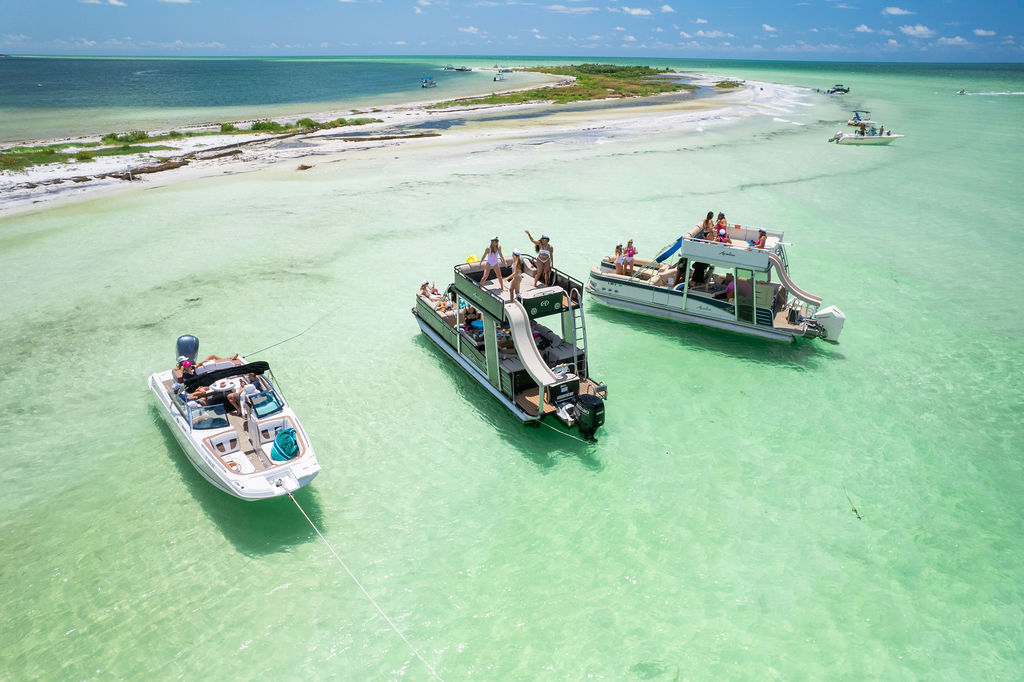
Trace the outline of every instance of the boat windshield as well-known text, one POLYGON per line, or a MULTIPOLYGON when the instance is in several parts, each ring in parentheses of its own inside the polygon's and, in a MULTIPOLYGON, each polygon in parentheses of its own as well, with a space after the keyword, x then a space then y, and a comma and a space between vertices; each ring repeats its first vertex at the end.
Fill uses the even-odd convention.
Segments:
POLYGON ((192 403, 188 405, 188 417, 192 425, 193 429, 205 430, 223 428, 229 425, 224 404, 204 406, 192 403))
POLYGON ((256 415, 261 418, 272 414, 281 410, 283 406, 283 401, 276 394, 273 390, 269 389, 260 393, 253 395, 251 399, 252 408, 256 415))

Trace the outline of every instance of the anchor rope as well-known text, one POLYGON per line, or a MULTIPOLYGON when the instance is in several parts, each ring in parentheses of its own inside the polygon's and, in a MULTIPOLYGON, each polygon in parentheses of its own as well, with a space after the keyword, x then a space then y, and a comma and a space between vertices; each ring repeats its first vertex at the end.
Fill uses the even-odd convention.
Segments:
POLYGON ((553 426, 543 421, 538 422, 544 426, 564 436, 571 438, 588 445, 592 444, 591 442, 556 428, 553 426))
POLYGON ((363 593, 384 619, 415 655, 428 669, 435 679, 444 681, 435 670, 423 657, 387 615, 364 587, 338 554, 331 544, 321 532, 289 490, 288 495, 318 535, 327 546, 335 558, 348 574, 363 593))

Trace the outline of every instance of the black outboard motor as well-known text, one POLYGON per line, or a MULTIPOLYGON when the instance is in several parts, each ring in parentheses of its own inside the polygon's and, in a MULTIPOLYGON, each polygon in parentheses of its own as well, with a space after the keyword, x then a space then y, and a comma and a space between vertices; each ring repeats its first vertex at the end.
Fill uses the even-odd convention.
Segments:
POLYGON ((576 404, 577 420, 577 425, 582 436, 588 439, 592 439, 595 432, 605 422, 605 412, 604 401, 598 396, 591 394, 583 394, 578 396, 576 404))
POLYGON ((185 356, 190 362, 195 363, 198 351, 199 341, 194 335, 183 335, 178 338, 176 343, 177 357, 185 356))

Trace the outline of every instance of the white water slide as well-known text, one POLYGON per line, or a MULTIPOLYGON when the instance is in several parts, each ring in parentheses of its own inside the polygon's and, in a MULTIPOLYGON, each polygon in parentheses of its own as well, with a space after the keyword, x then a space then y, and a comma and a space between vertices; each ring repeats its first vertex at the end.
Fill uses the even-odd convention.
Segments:
POLYGON ((553 373, 541 355, 534 340, 529 317, 523 305, 516 300, 505 304, 505 312, 509 322, 510 332, 520 360, 530 377, 541 387, 547 387, 558 382, 559 378, 553 373))
POLYGON ((769 253, 769 257, 775 268, 776 272, 785 286, 796 298, 814 306, 820 306, 822 299, 806 292, 793 283, 789 277, 784 264, 780 258, 774 253, 769 253))

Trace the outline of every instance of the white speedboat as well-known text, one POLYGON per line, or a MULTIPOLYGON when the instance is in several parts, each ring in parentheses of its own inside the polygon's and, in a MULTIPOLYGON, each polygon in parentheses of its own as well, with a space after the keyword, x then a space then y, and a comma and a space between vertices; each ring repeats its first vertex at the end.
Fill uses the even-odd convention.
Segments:
POLYGON ((421 86, 423 88, 432 88, 437 86, 436 81, 431 77, 425 77, 422 79, 421 86))
MULTIPOLYGON (((147 382, 155 397, 158 410, 193 465, 211 484, 232 496, 251 501, 285 495, 310 483, 321 470, 315 453, 299 420, 285 400, 266 362, 247 363, 240 355, 229 360, 211 359, 196 366, 192 375, 183 375, 178 368, 152 374, 147 382)), ((198 340, 187 334, 178 339, 178 356, 195 365, 198 340)))
POLYGON ((837 341, 845 321, 843 312, 833 305, 819 310, 822 300, 798 287, 791 279, 781 232, 765 230, 766 238, 763 248, 755 248, 760 230, 729 224, 727 231, 728 243, 706 241, 698 237, 702 228, 696 226, 664 249, 653 259, 634 258, 633 275, 617 274, 614 256, 604 258, 599 265, 592 268, 586 289, 593 297, 611 307, 778 340, 792 341, 799 337, 821 338, 837 341), (667 262, 676 252, 680 256, 676 264, 667 262))
POLYGON ((896 140, 905 137, 901 134, 895 134, 888 130, 882 132, 875 128, 867 129, 867 126, 861 126, 856 133, 851 133, 839 131, 826 141, 831 142, 835 142, 842 145, 886 145, 890 144, 896 140))

